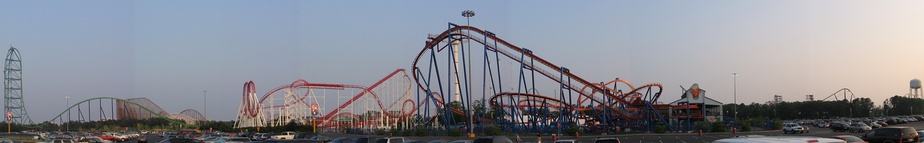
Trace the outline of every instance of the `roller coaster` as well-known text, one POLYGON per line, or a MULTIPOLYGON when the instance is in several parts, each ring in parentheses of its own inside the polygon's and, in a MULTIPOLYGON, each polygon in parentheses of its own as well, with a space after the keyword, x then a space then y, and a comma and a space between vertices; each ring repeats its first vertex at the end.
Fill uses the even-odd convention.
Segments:
POLYGON ((207 118, 194 109, 188 109, 184 110, 179 113, 168 113, 153 102, 146 98, 139 98, 123 99, 111 97, 97 97, 80 101, 70 106, 49 121, 56 123, 64 123, 74 121, 80 122, 109 120, 120 119, 137 119, 160 118, 164 119, 172 123, 188 127, 196 127, 197 122, 206 120, 207 118))
MULTIPOLYGON (((253 81, 244 83, 244 92, 235 128, 250 127, 277 126, 283 125, 291 121, 307 124, 311 120, 315 120, 313 124, 328 125, 352 125, 372 127, 376 124, 382 126, 388 123, 387 119, 408 117, 412 111, 416 110, 416 106, 410 98, 411 83, 404 69, 397 69, 369 87, 355 85, 316 83, 311 83, 301 79, 289 84, 276 87, 259 98, 256 94, 256 87, 253 81), (320 116, 324 109, 317 105, 332 102, 337 103, 344 102, 343 104, 320 116), (338 95, 336 99, 323 99, 323 96, 338 95), (356 108, 360 108, 365 115, 357 115, 356 108), (393 101, 385 104, 381 101, 393 101), (358 107, 353 103, 362 103, 358 107), (382 96, 378 94, 386 94, 389 96, 382 96), (363 119, 361 121, 352 119, 363 119), (309 111, 313 114, 308 115, 309 111)), ((397 120, 391 120, 392 124, 397 120)))
POLYGON ((429 35, 423 47, 411 64, 410 70, 399 69, 389 74, 384 78, 367 87, 355 85, 312 83, 302 80, 278 87, 258 98, 253 81, 244 83, 243 98, 235 127, 257 127, 278 125, 285 122, 295 122, 317 125, 322 128, 379 129, 397 128, 408 129, 481 131, 490 126, 496 126, 508 132, 559 133, 566 128, 577 128, 607 132, 620 128, 641 127, 648 130, 658 122, 668 125, 666 117, 659 112, 667 104, 659 104, 658 100, 663 90, 661 84, 654 83, 636 86, 620 78, 606 82, 592 82, 575 75, 568 68, 554 64, 538 56, 534 51, 516 46, 500 38, 494 33, 469 26, 461 26, 449 22, 447 30, 437 35, 429 35), (336 107, 323 114, 325 103, 339 103, 336 107))

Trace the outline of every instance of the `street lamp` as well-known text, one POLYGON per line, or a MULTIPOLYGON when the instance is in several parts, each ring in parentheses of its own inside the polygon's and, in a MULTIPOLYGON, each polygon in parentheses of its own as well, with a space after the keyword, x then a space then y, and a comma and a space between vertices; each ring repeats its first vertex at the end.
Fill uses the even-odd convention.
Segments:
MULTIPOLYGON (((69 104, 69 100, 70 98, 69 96, 65 96, 66 102, 65 107, 66 105, 65 109, 66 108, 70 106, 69 104)), ((67 122, 65 122, 65 127, 66 125, 65 132, 69 131, 69 124, 68 126, 67 122)), ((68 108, 68 123, 71 119, 70 117, 71 113, 69 109, 68 108)))
POLYGON ((734 118, 737 124, 738 117, 737 119, 737 115, 738 113, 737 106, 737 79, 738 75, 737 73, 733 73, 733 77, 734 79, 733 83, 734 93, 733 91, 734 99, 734 106, 732 107, 736 108, 734 110, 734 118))
POLYGON ((466 17, 467 21, 467 27, 470 23, 469 22, 469 18, 474 16, 475 14, 475 12, 471 10, 466 10, 462 12, 462 16, 465 17, 466 17))
MULTIPOLYGON (((462 12, 462 15, 464 18, 465 16, 467 21, 466 26, 470 26, 470 17, 473 17, 475 14, 475 12, 471 10, 466 10, 462 12)), ((470 132, 469 135, 470 137, 473 136, 473 128, 474 130, 473 124, 473 120, 474 116, 470 116, 469 119, 468 124, 469 122, 469 128, 470 132)), ((472 100, 471 94, 469 94, 469 115, 473 115, 472 109, 471 104, 472 106, 471 98, 472 100)), ((471 54, 469 54, 469 59, 471 59, 471 54)), ((471 62, 469 62, 470 65, 468 66, 471 66, 471 62)))
POLYGON ((203 121, 204 119, 203 123, 208 120, 207 117, 207 100, 206 96, 207 94, 207 90, 203 90, 203 109, 204 111, 203 115, 204 113, 203 121))

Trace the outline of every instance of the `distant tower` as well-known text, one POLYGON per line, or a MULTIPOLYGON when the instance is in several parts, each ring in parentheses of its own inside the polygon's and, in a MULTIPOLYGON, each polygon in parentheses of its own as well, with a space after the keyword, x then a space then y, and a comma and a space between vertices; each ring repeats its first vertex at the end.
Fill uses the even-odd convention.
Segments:
MULTIPOLYGON (((920 94, 918 93, 921 92, 922 88, 921 90, 922 85, 920 80, 918 79, 912 79, 910 82, 910 87, 909 96, 912 98, 919 98, 920 94)), ((923 91, 922 93, 924 93, 923 91)))
POLYGON ((22 84, 22 78, 21 59, 19 51, 15 48, 11 46, 6 57, 5 63, 4 76, 4 101, 5 105, 4 108, 7 116, 11 116, 11 120, 8 117, 8 121, 11 121, 14 123, 23 124, 33 124, 32 120, 28 115, 26 111, 23 99, 22 84))
POLYGON ((452 101, 460 101, 460 90, 461 88, 459 80, 462 78, 459 74, 460 70, 458 51, 460 47, 460 41, 456 40, 452 42, 452 46, 454 62, 455 70, 452 78, 451 76, 449 80, 453 81, 454 90, 453 97, 452 101))
POLYGON ((814 101, 813 95, 806 95, 806 101, 814 101))

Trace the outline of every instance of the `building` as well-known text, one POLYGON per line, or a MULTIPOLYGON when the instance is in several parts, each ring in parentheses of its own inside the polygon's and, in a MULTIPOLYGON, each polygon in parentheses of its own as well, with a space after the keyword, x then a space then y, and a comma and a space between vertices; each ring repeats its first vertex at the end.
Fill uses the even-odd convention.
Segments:
MULTIPOLYGON (((698 84, 693 84, 689 89, 685 90, 681 98, 670 103, 671 107, 668 115, 671 123, 678 123, 680 127, 686 127, 688 123, 693 123, 702 121, 713 122, 723 122, 723 109, 722 107, 723 103, 705 96, 706 91, 699 88, 698 84)), ((688 128, 678 128, 684 130, 688 128)))

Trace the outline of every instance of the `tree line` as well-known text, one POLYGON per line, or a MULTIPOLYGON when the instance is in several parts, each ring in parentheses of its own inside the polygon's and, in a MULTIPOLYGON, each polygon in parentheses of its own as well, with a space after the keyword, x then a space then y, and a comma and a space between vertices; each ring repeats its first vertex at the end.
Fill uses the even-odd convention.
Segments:
POLYGON ((875 117, 886 116, 909 115, 917 115, 924 114, 924 99, 909 98, 900 96, 894 96, 882 102, 881 106, 876 106, 872 100, 868 98, 858 98, 851 100, 819 101, 801 101, 789 102, 785 101, 779 102, 754 103, 746 104, 741 103, 737 105, 733 104, 726 104, 722 106, 725 111, 724 116, 733 117, 737 107, 737 118, 744 119, 763 118, 788 120, 797 119, 823 119, 845 117, 875 117))

